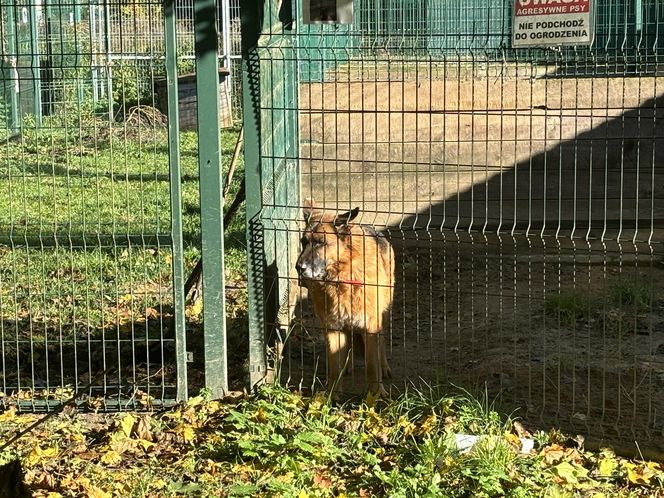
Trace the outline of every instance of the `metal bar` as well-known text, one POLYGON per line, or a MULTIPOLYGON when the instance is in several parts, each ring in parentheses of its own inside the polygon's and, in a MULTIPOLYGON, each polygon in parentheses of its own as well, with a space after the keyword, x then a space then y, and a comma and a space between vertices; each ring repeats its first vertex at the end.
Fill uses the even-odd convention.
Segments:
POLYGON ((29 13, 29 19, 31 34, 31 67, 33 83, 33 100, 35 121, 37 125, 41 124, 42 113, 41 104, 41 90, 40 67, 39 41, 37 25, 37 9, 36 2, 31 2, 29 13))
POLYGON ((112 79, 113 75, 112 66, 112 53, 111 38, 112 34, 111 27, 111 21, 110 0, 103 0, 104 12, 104 32, 103 36, 104 42, 106 77, 106 93, 108 101, 108 116, 109 122, 113 122, 114 113, 113 108, 113 84, 112 79))
POLYGON ((202 254, 203 264, 203 292, 204 312, 205 372, 206 386, 214 397, 221 397, 228 389, 226 354, 225 301, 224 284, 224 243, 222 179, 219 131, 219 100, 218 87, 219 83, 218 50, 216 23, 216 8, 214 0, 201 0, 195 3, 195 43, 197 78, 197 103, 200 186, 202 254))
POLYGON ((173 240, 172 250, 173 256, 173 268, 174 326, 175 331, 176 347, 177 390, 176 398, 179 402, 188 398, 187 384, 186 343, 185 317, 184 313, 185 303, 184 282, 185 278, 183 263, 184 256, 183 241, 181 175, 179 139, 179 131, 177 61, 177 45, 176 20, 173 0, 167 0, 164 5, 164 21, 166 49, 166 69, 168 104, 169 167, 170 175, 171 229, 173 240))
POLYGON ((91 246, 119 247, 172 245, 174 238, 169 234, 124 234, 120 233, 106 234, 88 234, 74 235, 65 233, 42 235, 15 233, 0 233, 0 245, 16 247, 41 248, 56 247, 61 246, 84 249, 91 246))
POLYGON ((233 99, 232 93, 233 87, 232 83, 234 78, 232 71, 232 62, 230 54, 231 53, 230 36, 230 30, 231 26, 230 21, 230 0, 221 0, 222 30, 222 58, 224 66, 230 73, 225 83, 228 93, 229 105, 232 105, 233 99))
POLYGON ((18 46, 16 31, 15 5, 9 4, 7 7, 7 40, 8 48, 10 55, 11 69, 10 88, 8 94, 10 98, 9 107, 10 111, 8 123, 8 127, 11 132, 15 132, 20 125, 21 120, 19 114, 18 104, 19 90, 19 82, 17 70, 18 46))

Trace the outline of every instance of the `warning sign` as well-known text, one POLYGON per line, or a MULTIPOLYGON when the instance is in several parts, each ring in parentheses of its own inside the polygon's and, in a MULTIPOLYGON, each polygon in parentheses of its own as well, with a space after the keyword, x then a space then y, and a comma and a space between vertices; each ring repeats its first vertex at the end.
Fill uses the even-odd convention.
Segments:
POLYGON ((513 30, 512 43, 513 48, 540 46, 580 45, 589 45, 592 40, 591 0, 514 0, 513 30))

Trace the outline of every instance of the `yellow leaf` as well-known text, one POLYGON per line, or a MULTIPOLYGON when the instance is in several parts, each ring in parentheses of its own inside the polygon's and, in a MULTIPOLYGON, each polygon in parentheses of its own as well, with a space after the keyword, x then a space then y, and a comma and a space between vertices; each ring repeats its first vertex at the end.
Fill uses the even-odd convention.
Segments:
POLYGON ((132 301, 133 300, 133 296, 130 294, 125 294, 120 296, 119 296, 118 300, 120 304, 128 303, 132 301))
POLYGON ((437 427, 438 423, 438 419, 435 413, 429 415, 421 424, 419 430, 420 434, 427 434, 437 427))
POLYGON ((29 454, 26 459, 29 466, 35 465, 43 459, 46 458, 52 458, 58 454, 58 450, 54 447, 49 447, 43 450, 40 446, 35 446, 29 454))
POLYGON ((259 422, 264 423, 268 421, 268 417, 263 407, 262 406, 258 408, 258 409, 254 415, 254 418, 259 422))
POLYGON ((380 394, 376 393, 368 392, 368 393, 366 397, 366 403, 369 407, 373 407, 377 404, 376 403, 380 398, 380 394))
POLYGON ((400 416, 399 420, 398 421, 398 425, 402 428, 405 435, 407 436, 415 432, 416 427, 413 423, 404 416, 400 416))
POLYGON ((553 444, 542 449, 541 454, 544 458, 544 462, 549 465, 555 464, 563 459, 565 455, 565 449, 561 446, 557 444, 553 444))
POLYGON ((277 481, 286 484, 293 482, 294 477, 294 473, 292 472, 288 472, 285 474, 283 474, 276 477, 277 481))
POLYGON ((110 450, 104 454, 101 458, 101 462, 105 464, 113 466, 117 465, 122 462, 122 458, 120 454, 114 450, 110 450))
POLYGON ((196 396, 194 397, 188 399, 187 404, 186 402, 187 406, 197 406, 203 403, 204 403, 205 400, 203 396, 196 396))
POLYGON ((193 305, 187 306, 185 310, 185 314, 187 317, 194 318, 200 316, 203 310, 203 299, 198 299, 193 305))
POLYGON ((154 443, 150 441, 144 439, 140 439, 138 442, 141 447, 146 451, 148 451, 152 448, 154 447, 154 443))
POLYGON ((10 407, 9 409, 1 413, 0 414, 0 422, 3 422, 12 420, 17 417, 16 416, 16 408, 14 407, 10 407))
POLYGON ((45 449, 44 449, 42 453, 44 457, 53 457, 57 456, 58 452, 58 449, 55 447, 49 447, 45 449))
POLYGON ((565 461, 563 461, 551 469, 558 478, 565 484, 575 484, 579 482, 579 478, 587 478, 588 470, 578 465, 565 461))
POLYGON ((513 433, 506 433, 505 437, 508 443, 512 446, 518 449, 520 449, 522 444, 520 439, 519 436, 513 433))
POLYGON ((605 458, 600 458, 598 467, 599 471, 599 475, 604 477, 608 477, 612 475, 616 469, 618 465, 615 459, 608 457, 603 457, 605 458))
POLYGON ((120 423, 121 428, 123 433, 128 437, 130 437, 132 429, 136 421, 134 417, 130 414, 126 414, 122 419, 120 423))
POLYGON ((86 498, 112 498, 112 494, 104 491, 94 485, 90 483, 90 480, 84 477, 79 477, 76 482, 84 489, 86 498))
POLYGON ((624 462, 624 465, 627 470, 628 478, 629 481, 634 484, 649 485, 652 478, 656 477, 657 473, 654 468, 657 464, 646 464, 642 463, 636 464, 629 462, 624 462))
POLYGON ((298 493, 298 498, 308 498, 309 495, 308 494, 305 490, 301 490, 299 494, 298 493))
POLYGON ((112 493, 108 492, 106 492, 95 486, 91 486, 86 490, 87 494, 87 498, 112 498, 112 493))
POLYGON ((194 440, 195 436, 195 432, 193 428, 189 425, 185 425, 182 429, 182 436, 186 442, 190 442, 194 440))

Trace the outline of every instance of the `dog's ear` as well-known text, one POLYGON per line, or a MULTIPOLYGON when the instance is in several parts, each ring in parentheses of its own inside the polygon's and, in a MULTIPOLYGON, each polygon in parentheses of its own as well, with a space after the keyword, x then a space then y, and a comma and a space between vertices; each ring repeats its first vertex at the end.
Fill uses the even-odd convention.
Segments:
POLYGON ((346 225, 358 216, 360 209, 358 206, 350 211, 340 214, 335 217, 334 224, 336 228, 346 225))
POLYGON ((303 217, 305 222, 309 223, 314 216, 319 217, 321 216, 322 212, 314 207, 314 201, 310 198, 304 198, 302 206, 303 217))

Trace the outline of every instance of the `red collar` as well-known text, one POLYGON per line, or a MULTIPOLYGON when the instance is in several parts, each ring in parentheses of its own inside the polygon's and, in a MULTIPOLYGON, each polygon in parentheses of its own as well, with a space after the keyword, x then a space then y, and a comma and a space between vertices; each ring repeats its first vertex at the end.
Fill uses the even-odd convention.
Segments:
POLYGON ((358 280, 340 280, 339 282, 341 283, 359 287, 364 285, 362 281, 358 280))

